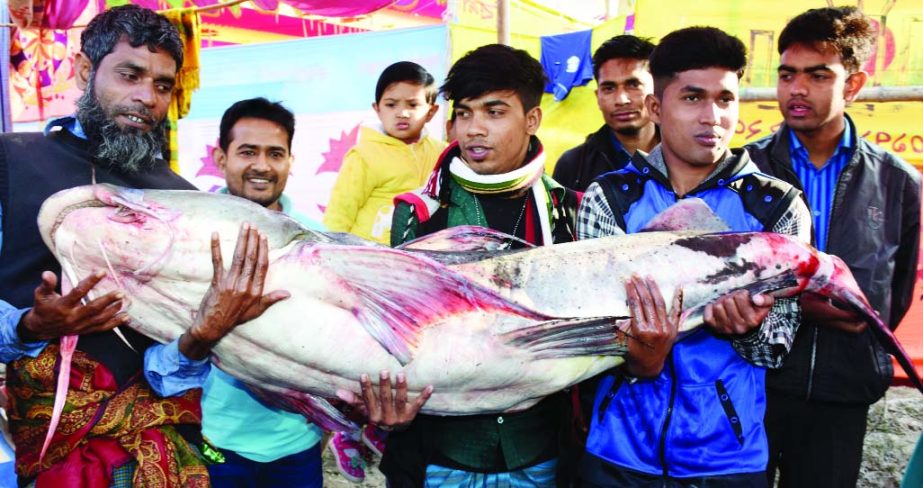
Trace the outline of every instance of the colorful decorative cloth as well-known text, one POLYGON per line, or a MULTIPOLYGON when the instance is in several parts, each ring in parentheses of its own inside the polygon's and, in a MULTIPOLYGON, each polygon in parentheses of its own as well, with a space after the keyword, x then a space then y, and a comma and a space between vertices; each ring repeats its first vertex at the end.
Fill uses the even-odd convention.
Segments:
POLYGON ((52 411, 58 366, 58 344, 50 344, 38 357, 16 360, 8 370, 11 430, 16 447, 16 468, 20 478, 35 480, 35 486, 110 487, 117 473, 125 473, 127 466, 134 465, 131 485, 137 487, 208 487, 209 481, 206 468, 197 451, 173 427, 181 424, 197 425, 201 423, 200 390, 191 390, 179 397, 160 398, 144 383, 141 371, 121 387, 107 368, 80 350, 74 352, 64 413, 45 458, 39 460, 39 453, 47 431, 52 411))
POLYGON ((18 28, 36 28, 67 29, 71 28, 76 20, 88 5, 89 0, 9 0, 9 8, 11 20, 18 28))
POLYGON ((177 76, 173 97, 168 112, 167 136, 169 143, 169 157, 170 167, 179 174, 178 157, 179 151, 177 133, 179 120, 187 115, 191 107, 192 93, 200 87, 200 78, 199 74, 200 60, 201 32, 199 22, 199 15, 195 8, 178 10, 174 9, 161 12, 177 29, 184 46, 183 65, 177 76))

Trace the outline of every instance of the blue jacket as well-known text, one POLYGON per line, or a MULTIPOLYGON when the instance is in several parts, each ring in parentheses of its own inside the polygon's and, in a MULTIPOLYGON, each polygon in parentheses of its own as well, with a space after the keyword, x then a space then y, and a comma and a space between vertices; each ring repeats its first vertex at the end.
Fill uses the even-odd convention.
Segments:
MULTIPOLYGON (((749 364, 733 348, 730 339, 717 336, 704 327, 676 342, 659 376, 651 379, 630 380, 616 374, 605 377, 598 386, 587 445, 589 453, 617 466, 652 475, 684 478, 761 472, 765 470, 768 458, 766 435, 763 426, 765 407, 765 369, 749 364)), ((771 228, 779 217, 780 201, 763 201, 764 195, 754 199, 752 188, 776 185, 773 178, 760 174, 745 153, 735 153, 726 167, 686 196, 702 198, 735 231, 760 231, 771 228)), ((596 180, 603 189, 620 226, 628 233, 639 232, 651 218, 678 201, 667 177, 643 157, 637 156, 622 170, 608 174, 596 180)))

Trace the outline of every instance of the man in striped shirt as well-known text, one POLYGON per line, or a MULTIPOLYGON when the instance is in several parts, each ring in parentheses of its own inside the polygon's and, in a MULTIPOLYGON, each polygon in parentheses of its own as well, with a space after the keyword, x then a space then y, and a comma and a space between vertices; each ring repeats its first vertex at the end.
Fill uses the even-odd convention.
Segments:
MULTIPOLYGON (((854 7, 812 9, 792 19, 779 36, 778 101, 785 122, 774 135, 746 147, 763 172, 779 177, 802 189, 813 217, 815 247, 844 259, 881 319, 894 329, 909 308, 915 279, 920 233, 920 175, 913 167, 883 149, 858 137, 859 133, 844 109, 856 98, 868 76, 862 69, 877 35, 868 19, 854 7)), ((806 295, 801 298, 802 320, 791 350, 782 367, 767 374, 767 427, 770 454, 769 483, 771 487, 777 466, 780 470, 780 486, 848 487, 857 485, 868 407, 883 395, 893 374, 890 359, 860 318, 817 296, 806 295)))

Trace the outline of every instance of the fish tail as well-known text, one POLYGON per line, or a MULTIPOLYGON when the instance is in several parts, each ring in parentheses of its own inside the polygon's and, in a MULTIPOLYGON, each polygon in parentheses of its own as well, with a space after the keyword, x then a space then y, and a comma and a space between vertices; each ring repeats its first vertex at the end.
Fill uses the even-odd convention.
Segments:
POLYGON ((895 358, 902 368, 913 386, 923 393, 923 382, 917 372, 909 355, 889 328, 879 319, 872 321, 871 325, 873 332, 877 337, 887 352, 895 358))

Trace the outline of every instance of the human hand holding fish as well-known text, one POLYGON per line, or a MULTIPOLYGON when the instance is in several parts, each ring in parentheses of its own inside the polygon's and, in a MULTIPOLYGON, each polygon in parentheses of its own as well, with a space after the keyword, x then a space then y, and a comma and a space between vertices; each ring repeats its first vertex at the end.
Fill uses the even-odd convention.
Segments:
POLYGON ((629 374, 636 377, 654 377, 659 374, 670 351, 677 337, 682 309, 682 289, 678 288, 674 294, 672 307, 668 315, 662 295, 656 283, 651 277, 641 278, 637 275, 632 275, 625 283, 626 293, 631 314, 630 325, 631 338, 628 343, 625 367, 629 374))
POLYGON ((381 370, 379 380, 377 396, 368 374, 360 374, 360 388, 362 393, 361 397, 356 395, 352 391, 342 390, 337 392, 338 397, 352 406, 358 408, 367 418, 370 423, 385 431, 402 430, 407 428, 432 394, 433 386, 428 384, 412 402, 408 398, 408 388, 405 375, 399 372, 395 377, 395 386, 391 385, 390 374, 389 370, 381 370))
POLYGON ((181 337, 178 345, 180 352, 190 359, 197 360, 205 358, 216 343, 238 325, 258 317, 273 304, 290 297, 287 291, 274 291, 264 295, 263 288, 268 268, 269 245, 266 236, 248 223, 242 223, 230 270, 225 272, 221 253, 219 236, 214 232, 211 237, 213 275, 211 285, 202 300, 194 323, 181 337))
POLYGON ((732 335, 740 335, 745 334, 759 327, 770 311, 775 302, 774 298, 767 294, 757 294, 751 295, 747 290, 738 290, 723 296, 706 306, 703 316, 704 322, 719 334, 732 335))
POLYGON ((824 326, 840 330, 844 332, 859 334, 867 328, 867 322, 857 314, 853 312, 839 307, 830 299, 814 293, 803 293, 800 299, 800 303, 803 319, 824 326))
POLYGON ((50 271, 45 271, 42 275, 42 283, 35 289, 33 308, 23 316, 16 331, 23 342, 33 342, 57 339, 62 336, 86 334, 108 330, 127 323, 130 317, 125 313, 120 313, 123 303, 123 293, 119 291, 110 292, 91 301, 84 305, 82 301, 94 286, 105 277, 104 271, 97 271, 81 281, 71 290, 62 296, 55 292, 57 281, 56 275, 50 271))

